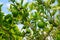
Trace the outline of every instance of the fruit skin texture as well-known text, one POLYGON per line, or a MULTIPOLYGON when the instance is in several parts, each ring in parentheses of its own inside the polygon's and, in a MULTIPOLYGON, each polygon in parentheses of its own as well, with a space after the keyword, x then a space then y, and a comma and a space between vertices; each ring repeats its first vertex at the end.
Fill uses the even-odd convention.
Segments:
POLYGON ((40 28, 44 28, 45 25, 44 22, 38 22, 38 27, 40 28))

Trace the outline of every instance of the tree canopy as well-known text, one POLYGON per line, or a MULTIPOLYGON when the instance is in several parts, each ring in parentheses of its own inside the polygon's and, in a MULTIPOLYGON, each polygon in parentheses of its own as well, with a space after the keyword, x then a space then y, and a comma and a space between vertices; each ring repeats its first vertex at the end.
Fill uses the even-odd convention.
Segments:
POLYGON ((9 0, 10 3, 10 1, 13 3, 10 4, 10 8, 8 10, 12 13, 10 14, 5 15, 4 11, 3 13, 1 9, 1 8, 3 5, 4 4, 0 4, 0 40, 60 40, 60 0, 34 0, 31 2, 30 3, 28 2, 24 4, 24 0, 20 0, 20 2, 15 1, 17 0, 9 0), (23 26, 21 30, 18 28, 18 24, 23 24, 23 26))

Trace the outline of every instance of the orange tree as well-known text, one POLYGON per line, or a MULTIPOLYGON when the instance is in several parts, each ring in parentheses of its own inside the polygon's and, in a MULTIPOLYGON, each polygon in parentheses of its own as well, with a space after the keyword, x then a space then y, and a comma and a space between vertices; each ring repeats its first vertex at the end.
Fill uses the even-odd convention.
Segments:
POLYGON ((53 40, 60 40, 60 13, 59 15, 60 11, 59 13, 60 9, 60 0, 33 0, 33 2, 29 3, 28 2, 24 4, 24 0, 20 0, 20 2, 18 2, 15 0, 8 0, 12 2, 10 5, 9 12, 10 10, 11 14, 4 15, 4 14, 1 10, 2 5, 0 5, 0 39, 3 40, 25 40, 23 39, 30 40, 50 40, 48 39, 53 40), (17 25, 19 24, 23 24, 23 26, 21 30, 19 30, 17 25))

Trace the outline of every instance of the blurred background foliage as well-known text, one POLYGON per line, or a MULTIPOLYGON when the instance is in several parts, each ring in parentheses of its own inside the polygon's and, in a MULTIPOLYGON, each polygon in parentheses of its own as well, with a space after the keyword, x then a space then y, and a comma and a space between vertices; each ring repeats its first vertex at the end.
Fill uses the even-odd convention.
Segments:
POLYGON ((15 1, 17 0, 9 0, 9 2, 13 2, 10 4, 10 8, 8 10, 12 13, 10 14, 4 15, 4 12, 1 11, 1 6, 2 8, 3 4, 0 4, 0 40, 60 40, 60 0, 32 0, 34 1, 30 3, 28 2, 23 5, 24 1, 25 0, 20 0, 19 4, 18 2, 15 1), (17 25, 19 24, 23 24, 23 26, 21 30, 19 29, 17 25), (57 5, 55 5, 56 2, 57 5))

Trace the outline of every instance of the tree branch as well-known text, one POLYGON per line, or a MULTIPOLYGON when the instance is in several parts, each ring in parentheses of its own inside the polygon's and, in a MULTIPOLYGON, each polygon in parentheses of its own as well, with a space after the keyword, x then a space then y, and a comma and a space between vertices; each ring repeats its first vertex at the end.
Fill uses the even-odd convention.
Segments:
POLYGON ((50 30, 48 32, 46 36, 44 36, 43 40, 46 40, 47 36, 51 34, 50 33, 53 29, 53 25, 50 30))

